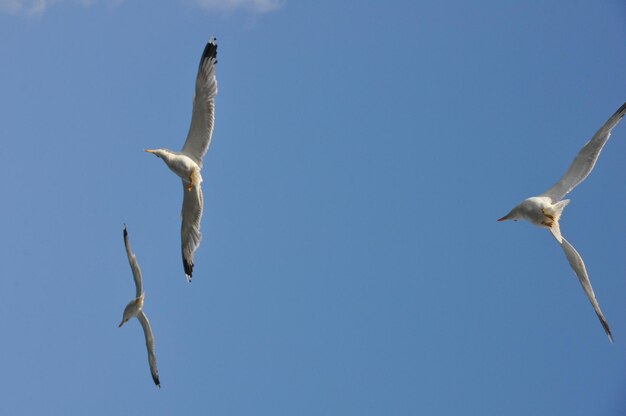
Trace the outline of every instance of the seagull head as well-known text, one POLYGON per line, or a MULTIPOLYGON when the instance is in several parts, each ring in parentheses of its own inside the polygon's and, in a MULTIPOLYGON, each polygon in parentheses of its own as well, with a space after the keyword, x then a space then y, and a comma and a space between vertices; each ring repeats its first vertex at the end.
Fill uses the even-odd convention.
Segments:
POLYGON ((518 207, 513 208, 509 213, 502 217, 497 220, 499 222, 503 221, 508 220, 518 221, 521 217, 518 207))
POLYGON ((160 158, 162 157, 163 151, 162 149, 144 149, 144 151, 155 155, 156 156, 160 158))
POLYGON ((118 327, 122 327, 124 323, 125 323, 132 318, 136 316, 142 310, 144 299, 144 295, 143 293, 138 297, 131 300, 126 306, 123 313, 123 318, 118 327))

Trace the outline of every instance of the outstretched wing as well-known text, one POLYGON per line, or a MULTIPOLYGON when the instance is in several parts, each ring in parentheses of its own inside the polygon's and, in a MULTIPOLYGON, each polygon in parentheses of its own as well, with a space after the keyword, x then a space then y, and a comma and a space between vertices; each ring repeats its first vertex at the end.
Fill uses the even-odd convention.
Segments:
POLYGON ((146 342, 146 345, 151 373, 155 385, 160 388, 160 384, 157 367, 156 360, 155 352, 154 339, 148 318, 142 310, 138 313, 137 317, 143 328, 144 333, 146 342))
POLYGON ((182 153, 190 157, 197 163, 199 167, 202 167, 202 159, 208 148, 210 143, 214 124, 214 100, 217 93, 217 82, 215 74, 215 69, 217 49, 216 39, 212 38, 206 45, 200 61, 196 82, 191 123, 187 138, 182 150, 182 153))
POLYGON ((624 103, 607 121, 583 147, 565 173, 548 191, 541 195, 551 198, 553 203, 560 200, 587 177, 593 168, 600 153, 603 147, 609 138, 612 130, 615 127, 626 112, 626 103, 624 103))
POLYGON ((182 257, 184 268, 188 281, 191 281, 194 263, 194 254, 200 243, 201 238, 200 227, 200 223, 203 211, 203 196, 201 186, 194 186, 190 191, 184 181, 183 184, 183 191, 184 195, 183 200, 181 234, 181 243, 182 257))
POLYGON ((142 283, 142 277, 141 270, 136 259, 136 257, 131 248, 126 227, 125 223, 123 232, 125 247, 129 263, 132 270, 133 275, 136 287, 136 297, 140 297, 143 292, 142 283))
POLYGON ((579 279, 581 285, 593 307, 610 341, 613 342, 613 340, 611 332, 607 322, 603 315, 598 302, 593 291, 584 263, 580 255, 568 241, 563 237, 561 246, 569 263, 579 279))

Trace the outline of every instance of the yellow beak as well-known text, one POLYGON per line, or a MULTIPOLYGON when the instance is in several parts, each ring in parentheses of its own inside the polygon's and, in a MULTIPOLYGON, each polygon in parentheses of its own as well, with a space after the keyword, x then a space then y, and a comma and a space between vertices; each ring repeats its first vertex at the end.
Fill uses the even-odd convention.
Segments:
POLYGON ((153 153, 156 151, 149 149, 144 149, 144 151, 149 153, 153 153))

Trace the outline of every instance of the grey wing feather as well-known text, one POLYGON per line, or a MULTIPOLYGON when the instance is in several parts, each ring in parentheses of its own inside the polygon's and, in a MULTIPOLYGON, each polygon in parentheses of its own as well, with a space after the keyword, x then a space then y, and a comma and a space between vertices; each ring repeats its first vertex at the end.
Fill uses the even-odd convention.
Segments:
POLYGON ((202 167, 202 160, 210 144, 214 123, 214 100, 217 93, 217 82, 215 74, 215 69, 217 50, 216 40, 212 39, 207 44, 202 55, 199 66, 198 71, 193 102, 192 117, 191 123, 187 138, 182 150, 182 153, 190 157, 197 163, 199 167, 202 167))
POLYGON ((183 181, 183 192, 184 194, 182 212, 181 239, 181 244, 182 256, 185 273, 188 279, 191 280, 194 263, 194 254, 200 243, 201 238, 200 227, 200 223, 203 211, 203 196, 201 186, 194 186, 190 192, 187 188, 187 186, 183 181))
POLYGON ((142 277, 141 270, 136 259, 136 257, 131 248, 128 236, 128 234, 125 224, 123 232, 125 247, 129 263, 132 270, 133 276, 135 282, 136 288, 136 297, 139 297, 143 293, 142 282, 142 277))
POLYGON ((615 127, 626 112, 626 103, 624 103, 607 121, 583 147, 573 161, 559 181, 541 196, 546 196, 551 198, 554 203, 560 200, 587 177, 593 168, 603 147, 610 137, 612 129, 615 127))
POLYGON ((594 293, 582 258, 572 245, 563 237, 561 246, 570 265, 576 274, 583 289, 594 309, 610 341, 613 342, 611 331, 605 318, 604 317, 594 293))
POLYGON ((160 388, 160 384, 157 367, 155 352, 154 338, 152 332, 148 319, 143 310, 138 313, 137 317, 143 328, 148 356, 149 364, 151 372, 152 377, 155 384, 160 388))

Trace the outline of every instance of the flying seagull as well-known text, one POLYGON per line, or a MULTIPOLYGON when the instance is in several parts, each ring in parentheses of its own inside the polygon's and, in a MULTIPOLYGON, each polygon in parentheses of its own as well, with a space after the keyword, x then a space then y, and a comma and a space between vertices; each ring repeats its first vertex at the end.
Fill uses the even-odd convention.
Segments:
POLYGON ((136 287, 136 298, 130 301, 124 309, 122 320, 119 325, 121 328, 130 318, 137 317, 143 329, 145 337, 149 363, 152 377, 156 386, 160 388, 160 384, 156 362, 154 342, 154 339, 148 318, 143 311, 144 295, 142 283, 142 276, 140 268, 137 262, 136 257, 132 252, 125 224, 123 232, 125 246, 129 262, 133 275, 136 287))
POLYGON ((144 150, 162 159, 170 169, 182 179, 183 191, 182 221, 181 232, 181 247, 184 270, 187 280, 191 281, 194 264, 194 254, 200 243, 201 238, 200 223, 203 211, 203 196, 201 187, 202 179, 201 173, 202 161, 210 143, 214 125, 214 100, 217 93, 217 83, 215 72, 217 49, 216 39, 212 38, 206 45, 200 60, 196 81, 191 123, 185 144, 180 152, 173 151, 166 149, 144 150))
POLYGON ((603 315, 594 293, 582 258, 572 245, 561 235, 559 220, 564 208, 571 200, 562 198, 571 191, 587 177, 593 168, 603 147, 609 138, 612 130, 626 113, 626 103, 624 103, 607 121, 582 148, 563 176, 549 189, 541 195, 526 199, 516 206, 507 214, 497 221, 512 220, 525 220, 535 225, 548 229, 561 246, 570 265, 576 274, 604 329, 610 341, 614 341, 607 322, 603 315))

